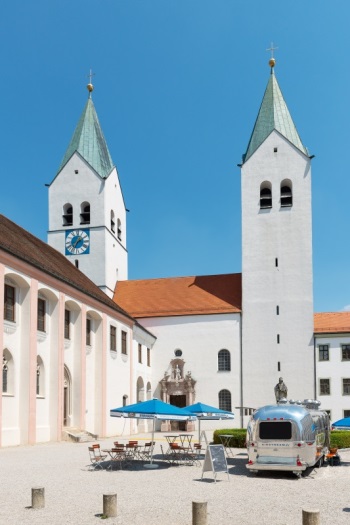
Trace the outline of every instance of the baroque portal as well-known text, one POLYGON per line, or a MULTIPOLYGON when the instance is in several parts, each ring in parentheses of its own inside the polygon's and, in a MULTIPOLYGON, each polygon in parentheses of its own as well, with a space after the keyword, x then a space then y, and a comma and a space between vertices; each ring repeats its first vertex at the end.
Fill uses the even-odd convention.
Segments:
MULTIPOLYGON (((180 408, 193 404, 195 399, 195 384, 196 382, 192 377, 191 371, 185 371, 185 360, 177 358, 170 361, 170 364, 168 368, 164 373, 164 377, 160 380, 161 390, 161 395, 162 401, 169 403, 180 408)), ((183 430, 190 431, 194 430, 194 423, 191 421, 172 421, 168 420, 161 423, 161 431, 172 431, 183 430)))

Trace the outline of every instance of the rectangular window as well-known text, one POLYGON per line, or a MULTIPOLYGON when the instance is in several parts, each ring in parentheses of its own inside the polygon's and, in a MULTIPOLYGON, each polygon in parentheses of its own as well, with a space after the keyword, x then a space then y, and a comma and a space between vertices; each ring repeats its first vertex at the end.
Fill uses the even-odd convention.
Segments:
POLYGON ((275 267, 278 267, 278 258, 275 258, 275 267))
POLYGON ((114 326, 110 326, 110 349, 111 351, 115 351, 117 350, 116 341, 116 327, 114 326))
POLYGON ((150 367, 151 365, 151 355, 150 348, 147 348, 147 366, 150 367))
POLYGON ((277 371, 280 372, 281 371, 281 367, 280 362, 278 362, 277 371))
POLYGON ((319 386, 319 394, 322 395, 330 395, 330 379, 320 379, 319 386))
POLYGON ((87 346, 91 346, 91 319, 87 318, 86 321, 86 344, 87 346))
POLYGON ((350 395, 350 378, 343 378, 343 395, 350 395))
POLYGON ((42 299, 38 298, 37 311, 37 330, 43 332, 45 332, 45 323, 46 305, 46 301, 42 299))
POLYGON ((142 345, 140 344, 138 344, 138 362, 141 363, 142 363, 142 345))
POLYGON ((127 353, 127 333, 124 331, 122 331, 121 334, 121 350, 122 354, 126 355, 127 353))
POLYGON ((5 284, 4 295, 4 319, 10 321, 14 322, 15 320, 15 288, 9 285, 5 284))
POLYGON ((279 315, 279 307, 277 304, 276 309, 276 315, 279 315))
POLYGON ((320 345, 318 346, 319 352, 319 361, 329 361, 329 346, 328 344, 326 345, 320 345))
POLYGON ((344 419, 346 417, 350 417, 350 409, 346 409, 344 410, 343 411, 343 415, 344 419))
POLYGON ((265 422, 261 421, 259 425, 259 435, 260 439, 285 440, 291 439, 292 435, 292 426, 291 422, 287 421, 283 422, 278 421, 274 422, 265 422))
POLYGON ((343 344, 345 345, 341 345, 342 353, 342 360, 345 361, 349 361, 350 359, 350 344, 343 344))
POLYGON ((277 344, 280 344, 280 336, 281 335, 277 334, 277 344))
POLYGON ((65 339, 70 339, 70 312, 69 310, 65 310, 64 330, 64 335, 65 339))

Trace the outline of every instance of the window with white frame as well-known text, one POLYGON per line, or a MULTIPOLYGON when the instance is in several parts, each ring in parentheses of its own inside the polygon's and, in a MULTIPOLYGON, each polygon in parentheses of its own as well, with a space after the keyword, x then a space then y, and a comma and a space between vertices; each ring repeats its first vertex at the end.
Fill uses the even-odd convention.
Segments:
POLYGON ((127 332, 123 331, 121 331, 121 353, 125 355, 127 354, 127 332))
POLYGON ((66 309, 65 309, 64 328, 64 338, 68 340, 70 339, 70 328, 71 314, 70 310, 66 309))
POLYGON ((350 395, 350 378, 343 378, 342 382, 343 386, 343 395, 350 395))
POLYGON ((16 292, 15 287, 12 286, 8 284, 5 284, 4 289, 4 319, 8 321, 15 322, 15 306, 16 302, 15 293, 16 292))
POLYGON ((231 369, 230 351, 223 349, 218 352, 218 371, 230 371, 231 369))
POLYGON ((219 409, 229 411, 231 411, 231 394, 229 390, 224 389, 220 391, 218 396, 219 400, 219 409))
POLYGON ((138 347, 138 361, 141 365, 142 361, 142 346, 139 342, 138 347))
POLYGON ((46 321, 45 315, 46 317, 46 302, 43 298, 38 298, 37 309, 37 330, 43 332, 47 331, 46 330, 45 319, 46 321))
POLYGON ((350 344, 343 344, 341 345, 342 357, 342 361, 349 361, 350 359, 350 344))
POLYGON ((8 375, 9 369, 8 364, 8 360, 3 355, 2 372, 2 391, 3 393, 7 393, 8 391, 8 375))
POLYGON ((327 344, 321 344, 323 345, 318 345, 319 357, 319 361, 329 361, 329 345, 327 344))
POLYGON ((91 346, 91 334, 92 330, 91 328, 92 322, 90 318, 87 318, 86 321, 86 344, 87 346, 91 346))
POLYGON ((151 352, 150 348, 147 348, 147 366, 150 367, 151 365, 151 352))
POLYGON ((117 351, 116 334, 116 327, 111 325, 110 328, 110 349, 112 352, 116 352, 117 351))
POLYGON ((330 395, 330 379, 326 378, 328 379, 319 379, 319 395, 330 395))
POLYGON ((12 354, 10 352, 6 347, 3 351, 2 372, 2 378, 3 382, 2 387, 2 394, 12 394, 14 386, 14 370, 12 354))

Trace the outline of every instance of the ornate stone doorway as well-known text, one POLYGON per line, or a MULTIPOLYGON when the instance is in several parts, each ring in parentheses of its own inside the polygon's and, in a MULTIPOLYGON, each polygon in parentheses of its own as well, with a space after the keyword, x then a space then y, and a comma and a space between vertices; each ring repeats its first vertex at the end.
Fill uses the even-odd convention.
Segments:
MULTIPOLYGON (((183 359, 176 358, 172 360, 169 367, 170 371, 166 371, 162 380, 160 381, 162 397, 163 401, 174 405, 181 408, 194 403, 195 395, 195 385, 196 381, 193 379, 190 370, 185 374, 185 363, 183 359)), ((191 421, 179 422, 181 421, 164 421, 161 426, 161 431, 175 431, 180 430, 192 431, 194 428, 194 423, 191 421)))

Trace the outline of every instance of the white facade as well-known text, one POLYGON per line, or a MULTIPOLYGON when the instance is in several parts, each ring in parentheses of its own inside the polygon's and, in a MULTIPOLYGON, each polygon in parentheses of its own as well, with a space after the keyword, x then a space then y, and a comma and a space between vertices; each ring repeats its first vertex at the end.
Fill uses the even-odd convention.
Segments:
MULTIPOLYGON (((152 372, 155 396, 166 402, 175 402, 171 395, 182 395, 186 397, 184 405, 200 402, 213 406, 220 406, 219 395, 225 390, 231 402, 231 407, 240 406, 241 401, 240 396, 240 367, 241 356, 240 333, 240 314, 217 314, 215 315, 196 315, 150 318, 140 319, 139 322, 157 338, 153 353, 154 354, 152 372), (219 370, 219 354, 221 350, 228 351, 230 358, 230 366, 224 367, 228 370, 219 370), (181 373, 181 379, 176 389, 172 382, 175 364, 179 365, 181 373), (186 379, 189 375, 194 383, 194 389, 186 389, 186 379), (161 384, 164 378, 168 379, 167 386, 161 384)), ((210 429, 240 426, 240 420, 238 416, 234 421, 206 421, 202 428, 210 429)))
POLYGON ((242 167, 242 284, 243 405, 255 407, 275 401, 272 385, 277 384, 279 376, 283 377, 289 389, 288 396, 295 399, 314 398, 314 392, 312 254, 311 196, 311 178, 310 159, 276 131, 272 132, 242 167), (292 195, 292 205, 282 206, 281 188, 289 185, 292 195), (261 201, 261 190, 269 188, 271 192, 271 206, 266 207, 261 201))
POLYGON ((57 250, 62 253, 110 297, 112 297, 117 279, 126 280, 128 267, 126 243, 126 211, 117 172, 115 167, 106 179, 100 177, 90 165, 76 151, 50 185, 49 190, 49 222, 48 243, 57 250), (66 234, 73 230, 85 230, 89 238, 89 248, 83 253, 67 253, 66 244, 66 234), (71 205, 73 218, 72 224, 66 225, 65 212, 71 205), (82 220, 82 207, 90 206, 89 220, 82 220))
POLYGON ((151 362, 140 363, 133 369, 137 357, 136 348, 140 340, 151 349, 155 339, 140 327, 133 333, 134 321, 117 312, 93 298, 0 250, 0 298, 1 310, 0 343, 3 349, 3 371, 0 381, 2 388, 2 396, 0 404, 0 446, 27 444, 62 439, 62 431, 69 429, 81 429, 100 436, 113 435, 132 431, 132 422, 109 417, 110 408, 121 406, 126 399, 128 403, 136 401, 138 384, 141 380, 150 390, 151 362), (5 284, 15 291, 15 304, 13 320, 7 319, 4 309, 4 296, 5 284), (43 325, 38 327, 38 299, 44 301, 45 311, 43 325), (110 326, 115 327, 116 349, 111 351, 110 326), (65 331, 65 311, 69 311, 69 335, 65 331), (121 336, 124 331, 126 335, 126 350, 122 352, 121 336), (90 321, 89 340, 87 336, 87 320, 90 321))
POLYGON ((331 334, 317 335, 315 339, 317 390, 317 398, 321 403, 321 407, 325 410, 329 411, 331 421, 336 421, 345 417, 350 417, 350 332, 343 334, 331 334))

